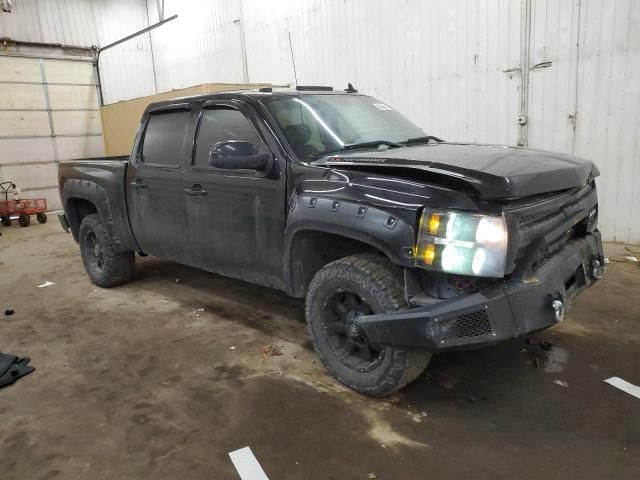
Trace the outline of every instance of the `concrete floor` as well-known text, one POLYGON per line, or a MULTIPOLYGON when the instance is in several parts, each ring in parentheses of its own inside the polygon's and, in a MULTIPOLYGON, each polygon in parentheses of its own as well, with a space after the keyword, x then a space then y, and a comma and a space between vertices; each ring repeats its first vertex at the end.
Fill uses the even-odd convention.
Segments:
MULTIPOLYGON (((249 445, 271 479, 366 479, 371 472, 379 479, 468 478, 514 479, 567 478, 594 479, 640 479, 640 400, 603 383, 603 379, 616 375, 640 386, 640 311, 638 304, 640 269, 633 264, 612 262, 605 280, 579 297, 563 325, 534 336, 531 344, 520 339, 489 349, 436 356, 424 374, 405 390, 386 399, 368 399, 339 386, 319 365, 310 347, 303 319, 303 303, 281 293, 152 258, 138 259, 134 282, 108 291, 94 287, 84 272, 76 245, 52 217, 48 224, 3 228, 0 240, 0 309, 14 308, 13 316, 1 316, 0 351, 30 357, 37 371, 0 391, 0 479, 238 479, 227 452, 249 445), (541 339, 553 343, 551 351, 539 348, 541 339), (45 281, 56 282, 51 288, 35 288, 45 281), (568 382, 568 389, 553 383, 556 379, 568 382)), ((620 247, 611 246, 608 255, 621 259, 620 247)))

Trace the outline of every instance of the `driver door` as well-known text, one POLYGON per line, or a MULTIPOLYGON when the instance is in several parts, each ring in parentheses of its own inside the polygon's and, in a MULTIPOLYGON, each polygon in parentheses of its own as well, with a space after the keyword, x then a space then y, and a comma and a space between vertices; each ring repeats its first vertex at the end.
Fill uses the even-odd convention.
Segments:
POLYGON ((282 159, 275 158, 266 172, 235 168, 232 162, 223 169, 210 165, 210 153, 213 147, 224 142, 241 141, 253 144, 256 152, 270 152, 265 133, 258 125, 259 121, 250 107, 241 101, 211 101, 201 106, 191 162, 183 174, 183 186, 186 205, 187 229, 193 257, 197 260, 198 266, 209 271, 277 288, 283 288, 283 259, 285 216, 285 180, 282 159))

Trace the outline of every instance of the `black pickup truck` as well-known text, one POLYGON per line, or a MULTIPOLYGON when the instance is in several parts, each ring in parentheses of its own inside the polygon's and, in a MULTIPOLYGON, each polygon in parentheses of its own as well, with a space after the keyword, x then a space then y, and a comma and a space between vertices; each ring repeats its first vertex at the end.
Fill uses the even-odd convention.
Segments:
POLYGON ((603 276, 605 259, 597 225, 598 207, 595 181, 598 171, 592 162, 548 152, 502 146, 449 143, 429 135, 385 103, 350 89, 338 92, 326 87, 300 87, 290 91, 239 91, 177 99, 149 105, 142 118, 131 156, 61 162, 58 183, 65 213, 59 220, 79 243, 83 262, 91 281, 104 288, 131 280, 135 254, 152 255, 281 290, 294 297, 306 297, 306 319, 317 354, 337 380, 367 395, 387 395, 412 381, 426 366, 433 352, 485 346, 540 330, 560 322, 574 297, 603 276))

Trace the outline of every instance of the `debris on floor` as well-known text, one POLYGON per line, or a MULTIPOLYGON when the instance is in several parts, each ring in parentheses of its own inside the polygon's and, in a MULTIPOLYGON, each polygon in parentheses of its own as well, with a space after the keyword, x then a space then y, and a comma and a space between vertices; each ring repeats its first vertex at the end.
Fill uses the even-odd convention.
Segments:
POLYGON ((233 451, 228 454, 233 464, 236 469, 241 480, 268 480, 267 476, 260 464, 251 450, 249 446, 233 451))
POLYGON ((13 315, 15 313, 13 309, 8 309, 6 310, 5 310, 4 314, 7 316, 13 315))
POLYGON ((367 476, 368 479, 375 479, 378 477, 373 473, 368 473, 367 476))
POLYGON ((0 353, 0 388, 13 384, 18 379, 36 370, 35 368, 28 365, 30 358, 26 357, 22 358, 12 355, 0 353))
POLYGON ((555 384, 564 388, 568 388, 568 384, 566 381, 558 380, 560 379, 556 379, 552 382, 555 384))
POLYGON ((422 419, 420 414, 416 413, 410 413, 409 411, 408 416, 409 417, 410 417, 413 422, 418 423, 422 423, 422 419))
POLYGON ((632 384, 618 377, 611 377, 603 381, 635 397, 640 399, 640 387, 632 384))
POLYGON ((265 362, 268 357, 282 356, 282 346, 271 345, 267 345, 260 348, 261 362, 265 362))
POLYGON ((625 250, 631 254, 632 255, 626 255, 625 254, 624 259, 617 258, 619 259, 612 259, 612 261, 620 263, 625 263, 627 262, 637 264, 635 265, 640 266, 640 259, 639 261, 640 252, 635 251, 630 248, 626 246, 625 245, 625 250))
MULTIPOLYGON (((555 346, 550 342, 545 340, 539 341, 539 348, 523 348, 522 352, 530 354, 533 360, 534 366, 543 370, 548 373, 558 373, 564 371, 568 365, 569 357, 569 352, 562 348, 555 346)), ((527 342, 527 345, 532 345, 534 342, 527 342)))
POLYGON ((56 284, 54 282, 46 281, 46 282, 42 284, 37 286, 37 288, 45 288, 56 284))

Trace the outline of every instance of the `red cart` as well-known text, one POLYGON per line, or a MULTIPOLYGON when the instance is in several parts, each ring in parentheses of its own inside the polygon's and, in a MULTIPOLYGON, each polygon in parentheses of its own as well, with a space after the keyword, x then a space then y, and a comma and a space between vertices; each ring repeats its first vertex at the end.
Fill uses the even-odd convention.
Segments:
POLYGON ((4 195, 4 199, 0 199, 0 222, 5 226, 11 226, 11 217, 17 215, 20 226, 27 227, 30 223, 31 215, 36 215, 36 218, 39 223, 44 223, 48 220, 46 213, 48 209, 46 199, 42 198, 34 199, 9 200, 9 190, 16 187, 13 182, 2 182, 0 185, 0 190, 4 195))

